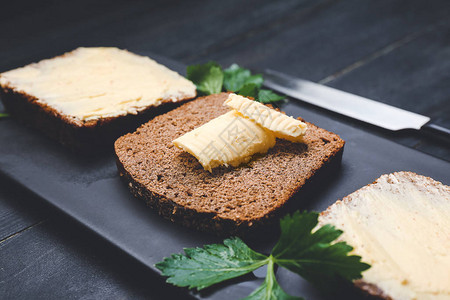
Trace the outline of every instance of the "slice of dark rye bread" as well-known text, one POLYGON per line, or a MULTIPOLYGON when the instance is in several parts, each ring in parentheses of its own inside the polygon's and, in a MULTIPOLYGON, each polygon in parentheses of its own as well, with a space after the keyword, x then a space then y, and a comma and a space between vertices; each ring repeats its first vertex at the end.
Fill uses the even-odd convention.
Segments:
MULTIPOLYGON (((77 152, 89 155, 98 153, 111 148, 115 140, 120 136, 128 132, 134 131, 137 127, 155 116, 166 112, 195 97, 195 87, 192 83, 192 93, 175 98, 162 98, 158 105, 149 105, 145 107, 140 107, 138 111, 114 116, 102 116, 95 119, 84 120, 74 116, 66 114, 31 93, 25 92, 20 84, 10 82, 10 73, 26 69, 31 70, 43 70, 50 62, 64 64, 65 69, 82 64, 96 66, 101 71, 104 66, 95 64, 91 61, 75 61, 70 64, 64 61, 80 57, 89 51, 104 51, 108 53, 117 53, 123 57, 128 57, 129 61, 122 64, 134 65, 132 59, 152 60, 121 49, 106 47, 95 47, 93 48, 80 48, 64 54, 0 74, 0 98, 9 114, 28 127, 35 128, 56 141, 77 152)), ((60 76, 50 82, 37 77, 30 83, 30 78, 26 78, 28 86, 33 87, 42 82, 51 83, 55 86, 59 86, 68 82, 67 78, 60 76)), ((75 82, 75 96, 89 88, 78 83, 75 76, 70 82, 75 82)), ((107 75, 101 74, 91 80, 88 84, 97 85, 99 80, 107 80, 107 75)), ((111 79, 111 90, 102 90, 103 94, 113 93, 120 88, 120 82, 113 85, 111 79)), ((133 76, 125 74, 123 75, 120 66, 114 65, 122 76, 115 81, 123 81, 133 76)), ((64 97, 51 90, 47 85, 46 89, 50 89, 49 93, 53 98, 64 97)), ((64 76, 71 76, 76 70, 64 70, 64 76)), ((126 92, 140 90, 133 87, 119 90, 126 92)), ((156 63, 157 68, 162 67, 168 73, 172 71, 156 63)), ((96 97, 101 95, 93 95, 91 101, 96 102, 96 97)), ((131 96, 125 93, 124 100, 131 96)), ((114 59, 109 57, 109 61, 113 64, 114 59)), ((113 103, 106 103, 113 108, 113 103)))
POLYGON ((308 129, 303 143, 294 143, 278 139, 275 146, 264 155, 256 156, 248 164, 235 168, 220 167, 213 169, 212 173, 205 171, 195 157, 173 146, 172 141, 182 135, 230 110, 222 104, 229 94, 223 93, 199 98, 165 114, 157 117, 138 128, 136 132, 120 137, 115 144, 115 152, 117 156, 117 164, 120 175, 126 183, 134 196, 144 201, 165 218, 199 230, 225 234, 237 233, 256 227, 275 215, 295 193, 305 185, 316 172, 342 153, 345 142, 337 135, 308 123, 308 129))
POLYGON ((401 171, 383 175, 370 184, 337 201, 322 212, 319 218, 319 225, 331 224, 342 230, 343 234, 339 239, 345 241, 354 247, 354 254, 362 256, 364 262, 371 264, 371 268, 363 273, 363 278, 354 281, 354 285, 368 295, 374 298, 390 300, 395 299, 450 299, 450 286, 443 283, 437 284, 436 278, 446 278, 450 281, 450 269, 443 259, 449 253, 445 245, 450 245, 449 237, 450 229, 448 221, 450 217, 450 187, 429 177, 410 172, 401 171), (426 281, 417 279, 408 267, 426 256, 429 265, 422 264, 415 271, 425 275, 426 281), (393 248, 385 245, 395 240, 401 247, 395 252, 388 250, 393 248), (428 243, 420 238, 418 230, 423 230, 422 235, 432 239, 435 243, 428 243), (435 283, 434 289, 425 286, 430 282, 435 283), (397 277, 391 275, 396 269, 401 276, 397 277), (413 257, 408 254, 412 248, 415 252, 413 257), (347 221, 342 217, 347 214, 351 216, 347 221), (421 282, 424 286, 417 288, 417 282, 421 282), (378 235, 369 231, 375 229, 378 235), (352 230, 354 226, 359 226, 357 230, 352 230), (437 291, 443 293, 438 296, 437 291), (436 249, 436 245, 441 248, 436 249))

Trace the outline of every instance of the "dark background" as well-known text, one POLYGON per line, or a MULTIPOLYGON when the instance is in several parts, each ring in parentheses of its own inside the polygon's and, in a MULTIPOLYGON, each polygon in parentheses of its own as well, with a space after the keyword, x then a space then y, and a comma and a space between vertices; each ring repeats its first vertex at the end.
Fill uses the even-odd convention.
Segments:
MULTIPOLYGON (((450 128, 450 2, 413 0, 407 1, 378 0, 304 1, 90 1, 66 1, 0 2, 0 72, 63 53, 80 46, 115 46, 137 52, 163 55, 187 64, 216 60, 226 66, 234 62, 255 69, 270 68, 303 78, 311 80, 432 117, 440 125, 450 128)), ((162 279, 156 278, 152 273, 99 238, 47 206, 34 196, 15 186, 5 178, 0 178, 0 299, 19 298, 23 299, 100 298, 125 299, 148 298, 182 298, 183 292, 165 286, 162 279)), ((450 148, 439 141, 412 131, 392 133, 317 109, 321 113, 389 139, 450 161, 450 148)))

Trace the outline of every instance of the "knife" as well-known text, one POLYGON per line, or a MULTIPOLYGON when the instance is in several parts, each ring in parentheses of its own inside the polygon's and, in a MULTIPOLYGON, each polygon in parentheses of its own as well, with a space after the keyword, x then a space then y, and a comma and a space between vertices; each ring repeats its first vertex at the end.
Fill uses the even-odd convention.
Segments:
POLYGON ((432 122, 429 117, 408 111, 379 102, 319 84, 306 80, 293 77, 277 71, 266 69, 264 73, 264 85, 269 88, 294 98, 367 123, 393 131, 408 129, 412 129, 425 131, 441 139, 450 144, 450 129, 438 125, 432 122))

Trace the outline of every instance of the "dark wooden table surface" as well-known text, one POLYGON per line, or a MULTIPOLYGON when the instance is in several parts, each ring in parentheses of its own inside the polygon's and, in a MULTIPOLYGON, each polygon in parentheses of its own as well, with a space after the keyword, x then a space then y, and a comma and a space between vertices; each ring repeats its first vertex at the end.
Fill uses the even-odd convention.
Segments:
MULTIPOLYGON (((450 4, 449 0, 435 1, 410 0, 400 1, 386 0, 368 1, 364 0, 206 1, 87 1, 56 1, 2 2, 0 9, 0 72, 69 51, 79 46, 114 46, 140 52, 150 52, 166 56, 187 64, 216 60, 226 66, 234 62, 255 69, 270 68, 335 87, 432 117, 439 124, 450 129, 450 4)), ((184 292, 170 288, 148 270, 78 224, 48 206, 35 196, 9 182, 5 177, 0 180, 0 299, 98 299, 182 299, 184 292)), ((412 132, 392 133, 317 109, 333 118, 446 160, 450 160, 450 148, 436 139, 412 132)))

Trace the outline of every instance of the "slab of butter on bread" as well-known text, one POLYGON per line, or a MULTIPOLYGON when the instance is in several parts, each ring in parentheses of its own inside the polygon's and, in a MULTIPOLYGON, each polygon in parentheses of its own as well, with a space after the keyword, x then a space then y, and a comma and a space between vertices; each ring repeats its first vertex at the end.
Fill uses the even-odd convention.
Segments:
POLYGON ((268 149, 274 146, 276 140, 274 134, 270 131, 260 126, 256 123, 244 117, 235 110, 226 113, 195 129, 178 138, 173 141, 174 145, 188 152, 196 157, 205 169, 211 172, 213 168, 223 165, 236 167, 244 163, 248 162, 255 153, 266 153, 268 149))
POLYGON ((354 284, 373 295, 388 299, 450 299, 450 187, 427 177, 408 172, 397 172, 392 174, 384 175, 368 186, 364 187, 332 205, 320 216, 320 224, 331 224, 344 231, 340 238, 354 247, 354 254, 360 255, 364 261, 370 264, 371 268, 363 273, 363 278, 354 284))
POLYGON ((279 112, 263 104, 235 94, 230 94, 230 95, 223 105, 225 105, 239 112, 239 113, 274 133, 275 137, 288 140, 294 142, 300 142, 307 129, 307 125, 303 122, 279 112))
POLYGON ((161 104, 178 102, 190 99, 196 96, 196 88, 194 84, 175 72, 149 58, 116 48, 108 47, 97 47, 95 48, 80 48, 60 56, 35 63, 0 74, 0 96, 7 110, 15 117, 30 125, 39 129, 48 135, 73 148, 86 148, 94 151, 94 146, 105 137, 123 135, 122 129, 128 127, 128 121, 136 119, 133 116, 156 110, 161 104))
POLYGON ((223 165, 236 167, 249 161, 254 154, 263 154, 267 152, 269 148, 274 147, 277 138, 286 139, 293 142, 300 142, 307 129, 307 125, 303 122, 288 116, 274 109, 257 102, 236 94, 230 94, 224 104, 232 110, 187 133, 173 141, 174 145, 188 152, 197 158, 204 168, 211 172, 213 168, 223 165))

